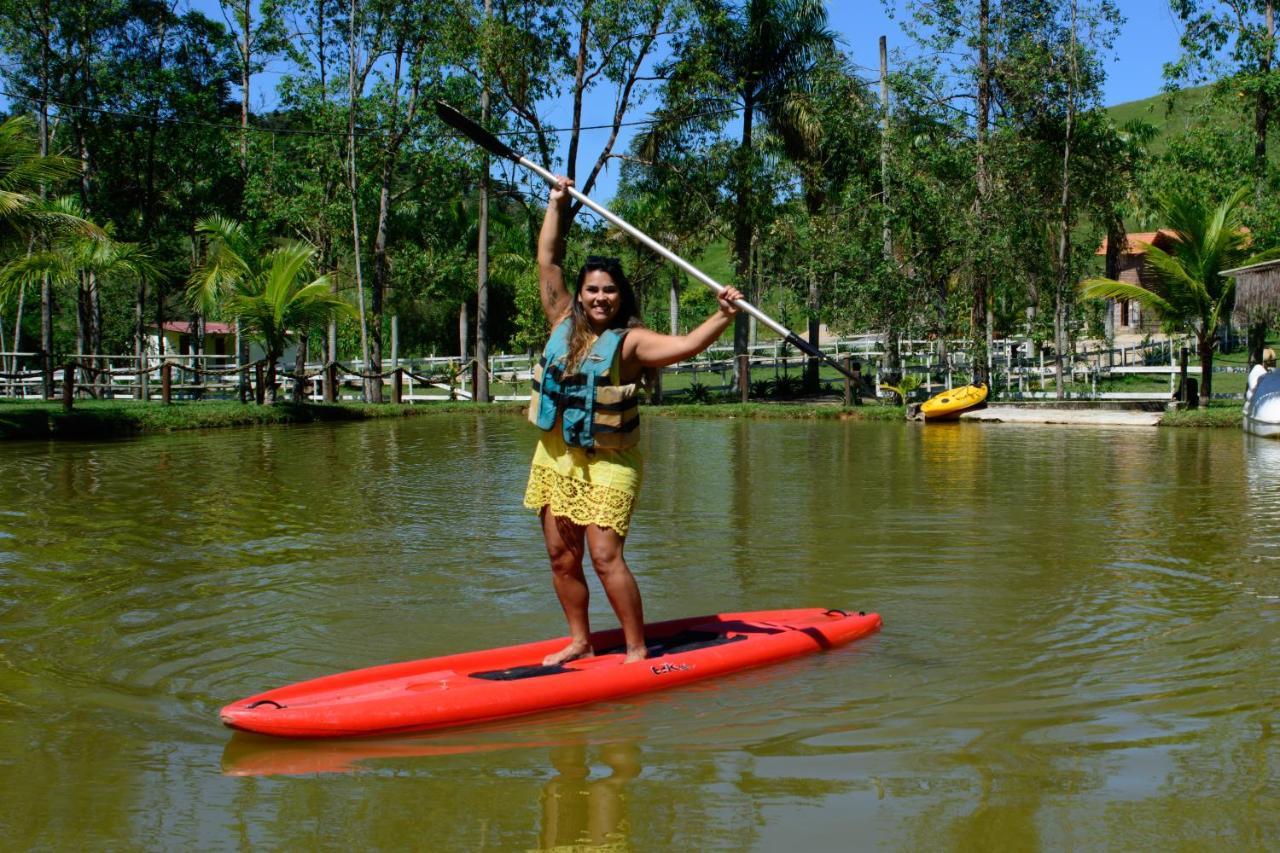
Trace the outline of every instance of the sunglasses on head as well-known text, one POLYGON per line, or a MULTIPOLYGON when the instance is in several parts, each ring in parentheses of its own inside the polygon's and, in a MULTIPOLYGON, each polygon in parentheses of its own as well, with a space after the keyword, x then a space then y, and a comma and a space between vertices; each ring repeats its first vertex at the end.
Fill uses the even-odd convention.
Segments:
POLYGON ((621 270, 621 261, 616 257, 596 255, 588 255, 585 260, 585 267, 588 269, 599 269, 607 271, 621 270))

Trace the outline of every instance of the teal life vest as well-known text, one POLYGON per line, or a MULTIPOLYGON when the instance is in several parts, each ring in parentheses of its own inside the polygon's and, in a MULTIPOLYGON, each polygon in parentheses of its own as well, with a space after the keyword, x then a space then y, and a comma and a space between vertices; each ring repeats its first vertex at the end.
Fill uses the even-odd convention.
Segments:
POLYGON ((636 383, 620 384, 619 352, 627 329, 609 329, 599 336, 575 372, 567 373, 571 319, 566 319, 556 326, 533 373, 529 420, 545 431, 553 429, 558 418, 561 422, 564 441, 568 446, 589 449, 627 449, 638 444, 639 415, 636 383))

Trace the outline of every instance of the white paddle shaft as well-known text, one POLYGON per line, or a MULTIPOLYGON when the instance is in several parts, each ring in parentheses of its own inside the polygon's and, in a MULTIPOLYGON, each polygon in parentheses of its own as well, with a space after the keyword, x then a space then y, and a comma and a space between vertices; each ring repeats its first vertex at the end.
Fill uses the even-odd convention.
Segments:
MULTIPOLYGON (((570 185, 566 189, 571 196, 643 244, 651 250, 676 265, 694 278, 708 286, 718 295, 724 290, 724 286, 641 231, 570 185)), ((732 302, 735 306, 749 314, 784 338, 794 337, 793 333, 744 299, 739 299, 732 302)), ((551 185, 557 184, 558 178, 547 169, 521 156, 518 162, 540 176, 551 185)))

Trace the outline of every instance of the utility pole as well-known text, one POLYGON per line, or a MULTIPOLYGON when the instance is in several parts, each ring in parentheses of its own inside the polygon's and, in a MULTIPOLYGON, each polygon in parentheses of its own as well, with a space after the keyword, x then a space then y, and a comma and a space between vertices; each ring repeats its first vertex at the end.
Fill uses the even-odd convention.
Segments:
MULTIPOLYGON (((882 232, 882 253, 887 271, 893 259, 893 247, 890 223, 889 197, 889 115, 887 61, 887 37, 882 35, 879 40, 881 112, 881 138, 880 153, 882 206, 884 210, 882 232)), ((900 363, 899 338, 895 320, 891 319, 886 324, 885 334, 886 368, 891 373, 897 371, 900 363)))

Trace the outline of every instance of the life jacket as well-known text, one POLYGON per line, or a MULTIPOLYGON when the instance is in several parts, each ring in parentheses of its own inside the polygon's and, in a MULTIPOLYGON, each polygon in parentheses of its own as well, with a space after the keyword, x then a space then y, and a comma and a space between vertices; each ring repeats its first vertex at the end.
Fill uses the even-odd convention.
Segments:
POLYGON ((556 326, 533 373, 529 420, 545 431, 552 430, 559 417, 565 443, 572 447, 614 450, 634 447, 638 442, 639 415, 636 383, 621 384, 618 356, 627 329, 609 329, 597 338, 575 373, 567 373, 571 319, 566 319, 556 326))

